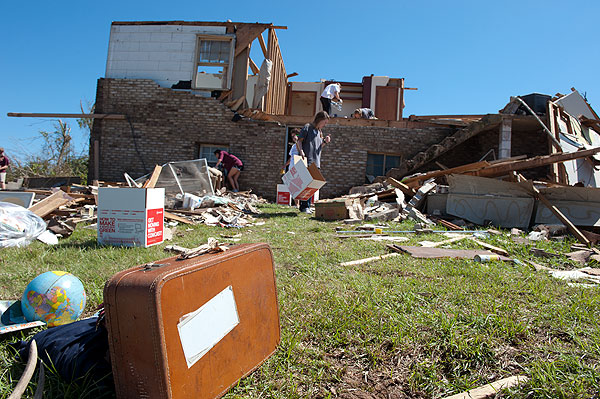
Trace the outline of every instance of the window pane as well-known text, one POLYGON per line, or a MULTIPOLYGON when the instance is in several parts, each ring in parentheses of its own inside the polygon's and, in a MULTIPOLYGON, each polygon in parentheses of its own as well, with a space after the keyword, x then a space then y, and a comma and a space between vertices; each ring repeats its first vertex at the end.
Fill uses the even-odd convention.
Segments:
POLYGON ((199 157, 202 158, 206 158, 209 166, 213 167, 217 164, 217 159, 215 155, 214 156, 214 151, 218 149, 228 151, 228 147, 226 146, 219 146, 201 145, 199 157))
POLYGON ((199 40, 199 49, 198 62, 203 63, 229 63, 229 58, 231 42, 218 40, 214 41, 208 40, 199 40))
POLYGON ((368 154, 367 163, 367 167, 366 174, 377 177, 383 175, 384 167, 384 155, 380 154, 368 154))
POLYGON ((398 167, 400 163, 400 157, 398 156, 394 156, 386 155, 385 160, 385 172, 387 173, 390 169, 398 167))

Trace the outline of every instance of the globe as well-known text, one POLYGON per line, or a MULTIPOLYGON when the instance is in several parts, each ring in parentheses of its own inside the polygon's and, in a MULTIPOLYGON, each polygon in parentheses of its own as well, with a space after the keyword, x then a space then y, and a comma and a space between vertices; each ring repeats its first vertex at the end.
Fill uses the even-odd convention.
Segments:
POLYGON ((27 286, 22 296, 21 303, 21 307, 25 318, 29 321, 41 321, 45 322, 51 327, 70 323, 76 321, 85 308, 86 296, 83 285, 79 279, 70 273, 61 271, 48 271, 34 278, 27 286))

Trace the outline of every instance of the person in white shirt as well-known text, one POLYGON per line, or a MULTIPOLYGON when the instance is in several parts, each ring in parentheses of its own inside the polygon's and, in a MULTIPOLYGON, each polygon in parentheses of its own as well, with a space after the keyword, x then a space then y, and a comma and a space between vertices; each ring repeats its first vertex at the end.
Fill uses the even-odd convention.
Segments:
POLYGON ((334 98, 339 104, 343 102, 339 95, 341 91, 341 85, 338 83, 332 83, 325 87, 324 91, 321 94, 320 100, 323 107, 323 111, 330 115, 331 107, 331 103, 334 98))

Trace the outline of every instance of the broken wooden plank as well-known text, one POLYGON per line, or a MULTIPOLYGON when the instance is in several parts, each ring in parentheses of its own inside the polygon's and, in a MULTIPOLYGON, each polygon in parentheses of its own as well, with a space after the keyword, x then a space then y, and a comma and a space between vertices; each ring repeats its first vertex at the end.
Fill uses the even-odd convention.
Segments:
POLYGON ((591 243, 586 236, 582 234, 580 230, 572 224, 566 216, 543 195, 540 192, 534 185, 533 190, 538 199, 559 219, 580 242, 589 247, 591 243))
POLYGON ((513 376, 502 379, 465 392, 446 397, 445 399, 482 399, 496 397, 499 391, 519 384, 527 381, 529 377, 522 375, 513 376))
POLYGON ((395 253, 390 253, 378 256, 351 261, 340 263, 340 266, 351 266, 363 264, 387 258, 401 255, 400 253, 394 252, 395 253))
POLYGON ((417 192, 412 188, 401 182, 397 180, 392 177, 387 177, 386 182, 395 187, 399 189, 406 195, 410 196, 414 196, 417 192))
POLYGON ((142 188, 154 188, 157 182, 159 177, 162 170, 162 166, 159 165, 155 165, 155 167, 150 177, 142 186, 142 188))
POLYGON ((35 214, 43 218, 48 215, 61 206, 69 202, 74 200, 74 198, 70 196, 62 190, 59 190, 54 193, 28 208, 31 211, 35 214))
POLYGON ((185 224, 191 225, 195 225, 195 223, 190 221, 189 220, 171 213, 166 211, 164 211, 164 218, 171 220, 172 220, 185 224))
POLYGON ((438 242, 431 243, 429 242, 422 242, 428 244, 422 244, 423 247, 432 248, 433 248, 448 244, 463 240, 464 239, 469 237, 466 235, 457 235, 457 237, 454 237, 450 239, 438 242))
MULTIPOLYGON (((393 244, 387 246, 394 247, 398 250, 405 252, 416 258, 447 258, 470 259, 474 259, 475 255, 497 255, 492 252, 488 251, 475 250, 453 249, 433 248, 414 246, 402 246, 393 244)), ((512 259, 502 255, 498 255, 502 261, 511 261, 512 259)))
POLYGON ((505 250, 487 243, 479 240, 474 237, 469 237, 470 240, 487 249, 488 249, 493 252, 500 255, 508 256, 508 252, 505 250))

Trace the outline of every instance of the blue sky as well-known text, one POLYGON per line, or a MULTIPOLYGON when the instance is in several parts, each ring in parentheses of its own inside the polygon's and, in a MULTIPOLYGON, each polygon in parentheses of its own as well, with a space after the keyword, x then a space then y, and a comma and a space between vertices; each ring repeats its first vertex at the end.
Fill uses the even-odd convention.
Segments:
MULTIPOLYGON (((46 2, 2 2, 0 9, 3 15, 0 66, 1 80, 0 111, 0 144, 8 153, 21 157, 39 149, 38 130, 52 130, 53 120, 6 117, 7 112, 79 113, 80 102, 94 102, 97 79, 104 76, 111 21, 162 20, 259 22, 288 26, 287 30, 278 30, 279 39, 288 73, 299 72, 294 81, 316 81, 322 78, 360 82, 363 76, 371 74, 405 78, 406 86, 417 87, 418 91, 407 91, 405 115, 460 114, 495 113, 509 101, 510 96, 538 92, 547 94, 568 93, 573 86, 585 95, 593 107, 600 111, 599 52, 597 18, 600 13, 600 2, 592 1, 460 1, 310 1, 297 2, 275 1, 118 1, 109 0, 98 3, 85 3, 70 1, 46 2)), ((68 119, 78 149, 84 149, 86 142, 74 119, 68 119)))

